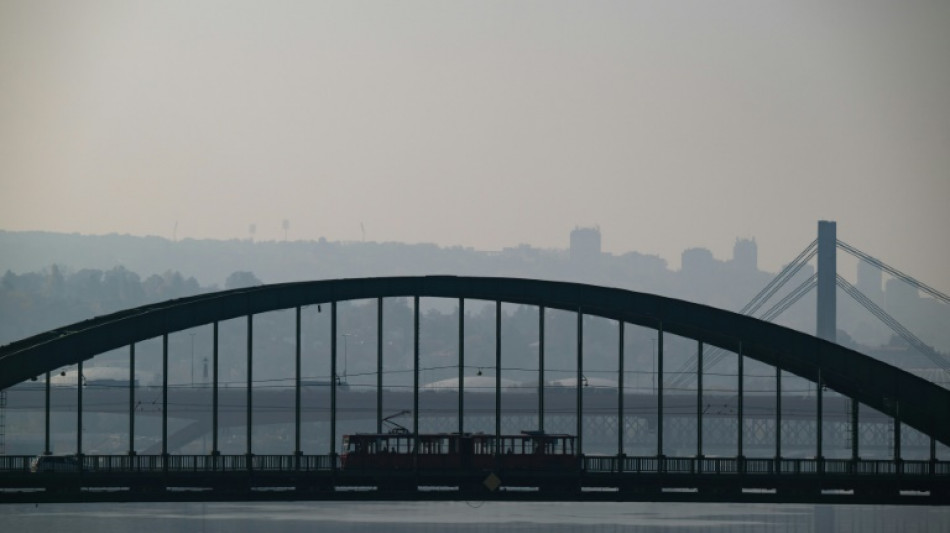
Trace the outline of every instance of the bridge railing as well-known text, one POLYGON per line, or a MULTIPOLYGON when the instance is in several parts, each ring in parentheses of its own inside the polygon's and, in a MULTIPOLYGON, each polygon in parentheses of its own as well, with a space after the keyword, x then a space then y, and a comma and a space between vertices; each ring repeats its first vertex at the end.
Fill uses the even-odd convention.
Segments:
MULTIPOLYGON (((582 456, 580 466, 587 473, 655 474, 772 475, 821 475, 874 476, 889 475, 950 477, 950 461, 904 460, 890 460, 790 458, 696 457, 619 456, 582 456)), ((307 472, 328 471, 342 468, 339 458, 327 455, 84 455, 80 457, 66 456, 70 461, 52 463, 46 466, 40 462, 40 471, 123 473, 246 471, 273 472, 307 472)), ((0 473, 28 473, 37 455, 0 455, 0 473)))
MULTIPOLYGON (((246 470, 291 472, 302 471, 323 471, 332 470, 335 460, 328 455, 133 455, 82 455, 78 462, 74 460, 67 469, 40 466, 39 470, 77 471, 103 473, 205 472, 224 471, 242 471, 246 470)), ((37 456, 0 456, 0 472, 30 472, 31 464, 37 456)))
POLYGON ((17 455, 0 455, 0 472, 29 472, 32 460, 37 456, 17 455))
POLYGON ((780 458, 701 457, 610 456, 585 456, 582 461, 584 471, 592 473, 664 474, 783 475, 867 475, 950 476, 950 462, 915 461, 831 459, 799 458, 780 458))

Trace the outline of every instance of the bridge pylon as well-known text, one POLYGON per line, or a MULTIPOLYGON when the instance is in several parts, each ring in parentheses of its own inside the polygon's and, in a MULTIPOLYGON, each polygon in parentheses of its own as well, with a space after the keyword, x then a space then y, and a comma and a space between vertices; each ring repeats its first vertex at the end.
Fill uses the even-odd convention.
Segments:
POLYGON ((837 239, 836 234, 836 221, 818 221, 817 255, 817 288, 816 331, 817 337, 833 342, 837 342, 837 328, 836 319, 837 315, 836 302, 837 279, 836 264, 837 239))

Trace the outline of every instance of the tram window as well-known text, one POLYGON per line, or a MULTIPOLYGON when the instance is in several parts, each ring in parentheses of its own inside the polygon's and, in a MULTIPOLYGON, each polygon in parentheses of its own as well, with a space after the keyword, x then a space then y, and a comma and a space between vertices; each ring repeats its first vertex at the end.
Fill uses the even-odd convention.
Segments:
POLYGON ((487 438, 480 438, 475 441, 475 454, 489 455, 493 454, 494 450, 494 443, 493 439, 487 438))
POLYGON ((536 449, 536 444, 534 439, 522 439, 522 454, 532 454, 536 449))
POLYGON ((422 441, 422 453, 427 454, 439 454, 443 453, 443 438, 427 438, 422 441))

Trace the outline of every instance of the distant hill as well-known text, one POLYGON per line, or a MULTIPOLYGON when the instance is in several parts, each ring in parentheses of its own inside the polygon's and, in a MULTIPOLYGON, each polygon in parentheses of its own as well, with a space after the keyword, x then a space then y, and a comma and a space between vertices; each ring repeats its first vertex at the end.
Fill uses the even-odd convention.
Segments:
MULTIPOLYGON (((480 251, 470 248, 385 242, 277 241, 168 239, 115 234, 103 235, 0 231, 0 271, 15 276, 23 286, 26 274, 34 273, 41 278, 53 278, 51 268, 67 279, 87 269, 83 279, 99 276, 102 280, 132 276, 149 295, 129 300, 114 299, 99 310, 123 303, 131 304, 185 291, 197 292, 223 289, 229 277, 238 272, 249 273, 263 283, 370 276, 444 274, 524 277, 592 283, 681 298, 730 310, 738 310, 775 276, 755 268, 754 250, 749 261, 748 240, 743 244, 744 261, 714 259, 706 249, 684 250, 682 270, 672 271, 661 257, 634 252, 618 255, 598 252, 599 247, 579 249, 541 249, 526 245, 495 251, 480 251)), ((950 347, 950 312, 933 302, 923 299, 900 319, 906 324, 922 325, 916 334, 944 352, 950 347)), ((890 332, 845 297, 839 298, 839 327, 856 341, 873 345, 889 342, 890 332)), ((778 323, 811 333, 814 329, 815 296, 811 293, 777 319, 778 323)), ((808 266, 799 275, 803 280, 813 273, 808 266)), ((8 302, 0 292, 0 308, 12 305, 8 302)), ((71 312, 62 319, 86 319, 71 312)), ((8 342, 13 331, 7 331, 2 342, 8 342)))

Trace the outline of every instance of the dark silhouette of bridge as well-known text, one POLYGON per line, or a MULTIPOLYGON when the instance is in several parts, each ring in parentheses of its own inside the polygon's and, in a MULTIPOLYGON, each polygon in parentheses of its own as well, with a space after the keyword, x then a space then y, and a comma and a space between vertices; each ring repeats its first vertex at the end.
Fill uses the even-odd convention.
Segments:
MULTIPOLYGON (((201 295, 123 311, 81 322, 0 347, 0 390, 44 375, 46 448, 49 452, 51 373, 66 365, 79 365, 97 355, 126 346, 129 350, 130 376, 126 392, 129 450, 128 455, 85 455, 82 441, 85 386, 74 387, 76 415, 76 458, 60 471, 31 473, 29 456, 0 456, 0 501, 285 499, 471 499, 652 500, 889 503, 950 503, 950 464, 936 459, 936 443, 950 444, 950 392, 902 370, 839 345, 751 317, 680 300, 613 288, 529 279, 429 276, 331 280, 270 285, 201 295), (338 424, 351 422, 346 403, 355 398, 339 378, 323 384, 329 454, 307 455, 300 444, 307 384, 301 380, 301 308, 310 305, 327 306, 331 321, 330 376, 338 376, 337 303, 352 300, 377 301, 377 385, 362 410, 374 412, 376 433, 384 428, 383 345, 384 298, 413 298, 412 387, 401 398, 411 419, 406 430, 415 440, 414 456, 427 423, 424 413, 430 400, 447 410, 446 397, 457 401, 454 433, 472 431, 466 403, 476 402, 495 427, 484 432, 499 438, 507 432, 503 395, 502 302, 537 307, 539 320, 537 393, 521 399, 535 411, 536 431, 545 431, 546 412, 573 407, 576 467, 554 471, 525 470, 497 456, 494 469, 420 469, 351 471, 340 462, 338 424), (626 431, 614 431, 617 454, 593 452, 584 420, 614 416, 622 428, 637 400, 625 391, 624 325, 655 329, 657 372, 663 376, 665 335, 676 335, 696 342, 696 397, 688 399, 664 391, 664 380, 658 380, 647 433, 655 442, 655 453, 641 456, 624 455, 626 431), (268 395, 254 388, 254 315, 280 309, 295 309, 294 449, 286 455, 257 454, 251 429, 262 423, 253 408, 268 395), (205 324, 213 328, 210 435, 210 454, 174 454, 169 430, 168 335, 205 324), (458 391, 454 396, 435 397, 420 384, 420 298, 456 299, 459 308, 458 391), (782 430, 775 431, 768 456, 750 456, 748 425, 770 403, 776 429, 783 426, 783 402, 794 401, 783 395, 782 373, 789 373, 814 383, 814 453, 807 457, 786 457, 782 430), (247 433, 244 454, 222 454, 219 438, 222 421, 235 425, 234 412, 222 417, 219 375, 219 322, 243 317, 247 323, 246 382, 243 421, 247 433), (143 394, 134 384, 136 342, 162 338, 162 384, 160 394, 161 439, 159 453, 139 454, 134 446, 136 394, 143 394), (465 391, 465 300, 482 300, 495 304, 494 390, 477 401, 465 391), (577 341, 572 395, 553 394, 545 382, 545 312, 552 309, 575 313, 577 341), (616 390, 596 399, 585 388, 584 325, 591 316, 617 321, 616 390), (736 354, 736 393, 729 409, 712 415, 704 408, 703 355, 706 348, 736 354), (823 458, 823 429, 827 418, 842 417, 840 408, 826 414, 826 390, 851 400, 849 458, 823 458), (858 417, 859 405, 891 419, 892 457, 872 460, 861 457, 858 417), (666 418, 687 404, 695 404, 696 453, 670 457, 666 418), (745 392, 744 360, 756 360, 775 369, 775 392, 768 402, 745 392), (734 430, 735 455, 709 457, 703 443, 704 424, 734 430), (929 460, 903 459, 901 425, 919 431, 929 439, 929 460), (614 402, 612 415, 593 415, 591 406, 614 402)), ((753 451, 762 453, 760 437, 753 451)))

